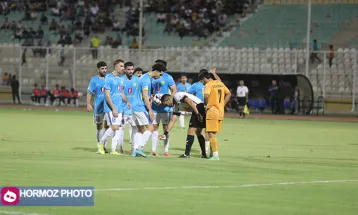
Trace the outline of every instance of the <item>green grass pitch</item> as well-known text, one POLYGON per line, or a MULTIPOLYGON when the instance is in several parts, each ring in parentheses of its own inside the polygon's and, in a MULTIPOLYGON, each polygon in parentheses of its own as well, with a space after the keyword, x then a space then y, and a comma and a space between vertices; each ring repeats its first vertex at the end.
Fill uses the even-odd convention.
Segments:
MULTIPOLYGON (((221 160, 218 162, 199 159, 199 148, 196 139, 193 147, 191 159, 184 160, 176 158, 184 151, 186 131, 176 127, 171 136, 171 149, 172 157, 161 156, 147 159, 133 158, 128 155, 116 156, 96 154, 95 131, 91 113, 80 112, 54 111, 0 109, 0 186, 93 186, 97 189, 110 188, 138 188, 138 190, 118 191, 95 191, 95 207, 0 207, 0 214, 25 214, 77 215, 112 214, 135 215, 142 214, 155 215, 164 214, 168 215, 193 214, 197 215, 220 214, 275 215, 279 214, 316 215, 355 215, 358 210, 358 181, 349 181, 333 182, 337 180, 358 180, 358 124, 342 123, 248 119, 242 120, 229 118, 225 120, 222 132, 219 136, 219 152, 221 160), (145 187, 180 187, 177 189, 166 189, 140 190, 145 187), (297 184, 297 182, 309 182, 323 180, 331 181, 331 183, 315 183, 297 184), (194 188, 188 189, 180 189, 184 186, 210 186, 205 189, 194 188), (283 182, 295 182, 292 184, 284 184, 268 185, 283 182), (249 184, 268 184, 264 185, 244 186, 249 184)), ((129 150, 127 130, 125 136, 125 149, 129 150)), ((160 141, 158 151, 162 153, 163 147, 160 141)), ((150 149, 150 140, 146 147, 150 149)))

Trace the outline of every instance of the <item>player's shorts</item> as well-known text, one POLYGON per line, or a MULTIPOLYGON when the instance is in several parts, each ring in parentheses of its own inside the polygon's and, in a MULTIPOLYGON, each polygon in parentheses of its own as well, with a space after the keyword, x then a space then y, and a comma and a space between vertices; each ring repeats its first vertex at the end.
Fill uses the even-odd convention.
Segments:
POLYGON ((223 122, 222 120, 212 119, 206 119, 206 132, 220 133, 222 126, 222 122, 223 122))
POLYGON ((112 110, 111 112, 106 113, 107 117, 107 125, 121 125, 122 123, 122 113, 118 113, 118 117, 114 117, 113 114, 112 110))
POLYGON ((199 104, 197 104, 196 107, 203 118, 203 120, 201 123, 197 117, 197 116, 193 111, 192 113, 189 124, 189 128, 205 128, 206 126, 206 113, 205 108, 203 103, 199 104))
POLYGON ((134 112, 133 110, 132 119, 134 121, 135 125, 141 126, 145 125, 152 124, 151 119, 150 121, 149 113, 147 112, 134 112))
POLYGON ((219 133, 221 130, 223 118, 222 117, 222 113, 220 113, 219 109, 218 109, 215 107, 211 107, 208 111, 207 109, 206 118, 206 131, 209 132, 215 132, 219 133))
POLYGON ((99 114, 94 114, 94 122, 95 124, 99 124, 103 123, 104 120, 106 115, 105 113, 101 113, 99 114))
POLYGON ((240 97, 236 98, 238 99, 239 106, 245 106, 246 104, 246 97, 240 97))
POLYGON ((172 114, 171 112, 167 113, 154 113, 155 117, 155 118, 152 123, 153 124, 157 125, 160 124, 161 121, 163 125, 164 124, 169 124, 170 120, 171 120, 172 114))
POLYGON ((122 125, 128 124, 133 127, 133 126, 137 126, 136 125, 132 118, 132 115, 124 115, 122 121, 122 125))

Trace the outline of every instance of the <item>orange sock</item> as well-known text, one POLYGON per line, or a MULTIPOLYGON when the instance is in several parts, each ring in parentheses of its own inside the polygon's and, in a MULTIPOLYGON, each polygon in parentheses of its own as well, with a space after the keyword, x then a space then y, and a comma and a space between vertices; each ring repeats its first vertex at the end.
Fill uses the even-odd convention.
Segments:
POLYGON ((214 138, 210 138, 210 145, 212 149, 213 152, 218 152, 218 142, 216 137, 212 137, 214 138))

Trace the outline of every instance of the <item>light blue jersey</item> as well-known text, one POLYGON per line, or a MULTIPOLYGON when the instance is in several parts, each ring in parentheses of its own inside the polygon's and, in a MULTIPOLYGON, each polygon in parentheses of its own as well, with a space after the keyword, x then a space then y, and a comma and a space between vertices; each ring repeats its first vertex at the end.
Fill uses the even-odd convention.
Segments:
POLYGON ((151 79, 149 74, 147 73, 146 73, 139 78, 138 83, 135 94, 135 98, 132 105, 132 111, 139 112, 146 112, 148 111, 145 105, 143 97, 142 92, 143 89, 148 90, 148 96, 150 99, 151 87, 151 79))
MULTIPOLYGON (((175 85, 175 83, 173 77, 167 73, 163 73, 162 77, 158 79, 156 79, 152 78, 152 83, 153 93, 154 95, 159 94, 170 94, 170 87, 174 85, 175 85)), ((152 103, 152 108, 153 112, 160 113, 168 113, 173 111, 172 107, 159 105, 159 106, 154 103, 152 103)))
MULTIPOLYGON (((125 76, 123 76, 124 81, 123 88, 123 92, 125 95, 128 101, 131 105, 134 103, 135 97, 136 87, 137 89, 139 79, 138 77, 133 75, 131 80, 130 80, 125 76)), ((133 108, 129 109, 127 104, 124 101, 122 105, 124 115, 132 115, 132 109, 133 108)))
MULTIPOLYGON (((110 74, 108 74, 105 78, 105 84, 104 86, 105 90, 109 90, 110 92, 110 97, 114 105, 118 112, 118 113, 122 113, 123 112, 122 107, 122 98, 121 94, 123 85, 124 83, 123 76, 119 76, 117 77, 112 73, 110 74)), ((112 111, 111 107, 109 105, 106 100, 106 102, 104 104, 104 112, 107 113, 112 111)))
POLYGON ((203 103, 204 101, 204 95, 205 87, 203 83, 199 81, 197 82, 192 85, 191 86, 189 90, 188 89, 188 93, 192 94, 199 98, 203 103))
POLYGON ((180 83, 175 87, 177 87, 177 91, 180 92, 188 92, 189 88, 190 90, 191 84, 187 83, 184 85, 181 83, 180 83))
POLYGON ((104 83, 105 77, 101 78, 97 75, 91 79, 88 87, 87 92, 95 96, 94 103, 94 114, 99 114, 104 113, 104 106, 105 96, 104 91, 105 91, 104 87, 104 83))

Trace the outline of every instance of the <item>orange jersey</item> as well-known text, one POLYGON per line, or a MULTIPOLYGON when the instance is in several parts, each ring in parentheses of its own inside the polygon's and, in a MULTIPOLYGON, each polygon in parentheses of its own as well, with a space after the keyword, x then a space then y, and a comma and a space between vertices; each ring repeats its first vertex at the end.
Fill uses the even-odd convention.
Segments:
POLYGON ((208 98, 207 106, 211 108, 208 110, 207 119, 211 119, 210 118, 214 119, 223 120, 224 119, 225 95, 231 92, 229 90, 225 85, 225 84, 220 81, 216 80, 214 80, 207 83, 206 82, 204 95, 209 97, 208 98), (214 113, 212 114, 208 113, 210 112, 214 113))

